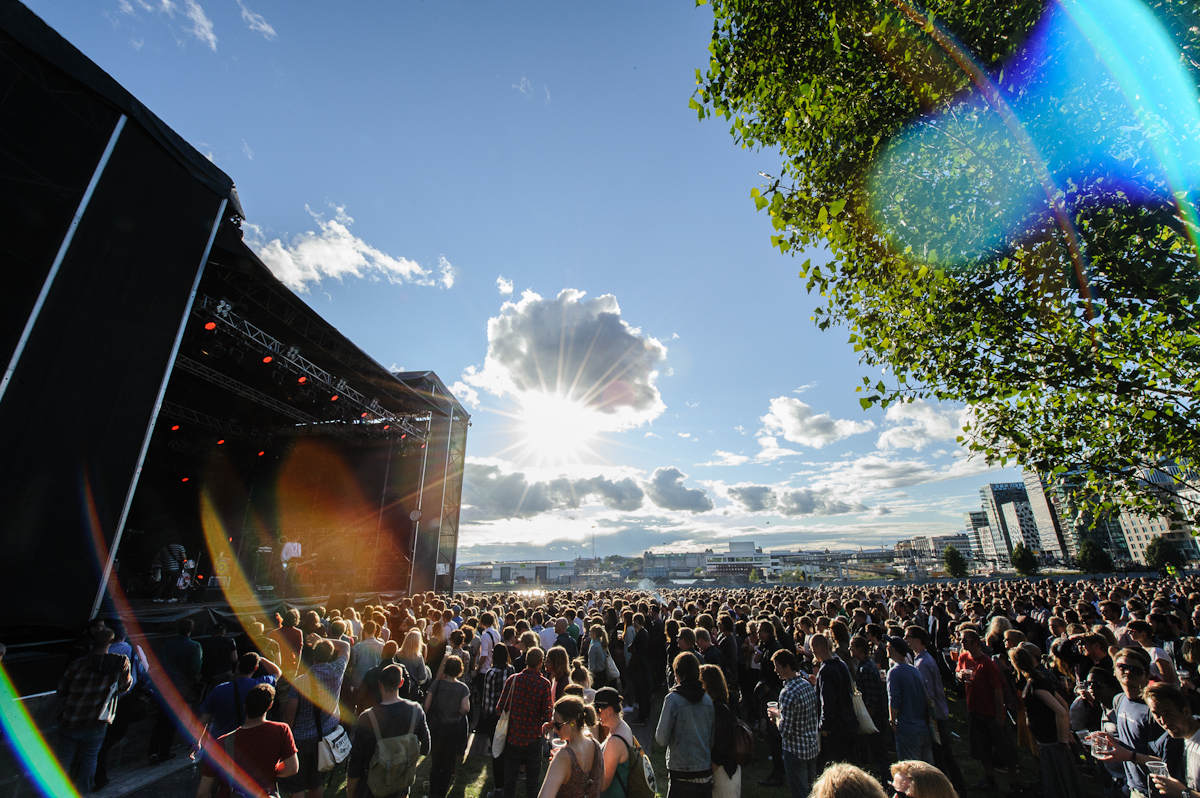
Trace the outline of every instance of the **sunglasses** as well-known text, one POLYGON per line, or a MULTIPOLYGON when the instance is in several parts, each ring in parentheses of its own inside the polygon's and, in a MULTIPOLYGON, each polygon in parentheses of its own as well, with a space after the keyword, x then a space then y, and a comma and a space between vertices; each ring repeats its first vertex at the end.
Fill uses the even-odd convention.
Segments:
POLYGON ((1117 663, 1116 668, 1121 672, 1127 674, 1143 675, 1147 672, 1143 668, 1135 666, 1128 665, 1124 663, 1117 663))

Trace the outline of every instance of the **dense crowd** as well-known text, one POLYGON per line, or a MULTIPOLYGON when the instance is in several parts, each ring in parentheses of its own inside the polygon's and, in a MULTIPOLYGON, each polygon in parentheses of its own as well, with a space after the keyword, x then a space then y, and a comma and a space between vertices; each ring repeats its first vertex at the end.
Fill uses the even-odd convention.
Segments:
POLYGON ((769 755, 770 773, 757 784, 801 797, 884 796, 883 783, 904 798, 943 798, 998 790, 997 773, 1017 787, 1019 749, 1037 758, 1043 798, 1189 796, 1200 787, 1200 636, 1200 581, 1185 580, 1015 581, 864 588, 853 587, 568 591, 415 596, 384 605, 284 613, 271 619, 251 619, 235 638, 219 632, 200 645, 186 620, 158 655, 162 674, 147 673, 146 658, 115 620, 96 619, 62 680, 61 759, 89 789, 105 782, 104 759, 130 713, 158 702, 150 755, 168 760, 180 731, 203 763, 198 794, 321 796, 334 768, 344 761, 350 798, 408 795, 420 757, 429 758, 428 798, 445 798, 467 751, 491 758, 488 798, 515 798, 521 781, 529 798, 651 798, 656 790, 673 798, 737 798, 745 765, 769 755), (961 735, 983 776, 966 786, 951 742, 961 735), (666 772, 656 776, 635 730, 665 749, 666 772), (174 712, 164 694, 174 691, 194 712, 174 712), (965 714, 951 718, 950 699, 965 701, 965 714))

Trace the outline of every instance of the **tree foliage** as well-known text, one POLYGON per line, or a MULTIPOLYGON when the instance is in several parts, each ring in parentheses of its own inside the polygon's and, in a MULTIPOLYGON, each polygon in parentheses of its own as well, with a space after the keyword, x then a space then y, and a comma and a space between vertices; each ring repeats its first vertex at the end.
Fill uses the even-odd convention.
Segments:
POLYGON ((1109 553, 1097 543, 1089 538, 1085 538, 1080 544, 1075 561, 1076 566, 1082 571, 1087 573, 1108 572, 1113 570, 1113 562, 1109 553))
MULTIPOLYGON (((1200 516, 1200 505, 1182 505, 1138 476, 1167 462, 1200 463, 1200 282, 1193 228, 1173 201, 1146 199, 1173 195, 1147 164, 1156 160, 1151 135, 1134 125, 1112 130, 1085 129, 1096 120, 1095 98, 1116 93, 1114 86, 1083 82, 1042 90, 1002 70, 1051 6, 1040 0, 929 0, 922 15, 900 2, 713 0, 714 24, 708 72, 699 71, 691 105, 701 117, 723 117, 739 145, 780 152, 781 173, 750 195, 773 224, 772 242, 784 253, 828 252, 799 267, 807 289, 823 298, 813 319, 821 329, 843 325, 869 374, 860 388, 863 408, 926 398, 966 403, 972 414, 960 441, 992 462, 1015 461, 1066 483, 1093 507, 1135 506, 1157 514, 1200 516), (1042 146, 1040 165, 1013 145, 1014 131, 996 123, 997 109, 971 96, 972 78, 961 51, 1021 110, 1022 135, 1109 137, 1103 157, 1054 146, 1042 146), (1114 168, 1150 188, 1138 196, 1110 177, 1114 168), (1044 172, 1054 178, 1039 199, 1036 187, 1044 172), (997 235, 991 222, 1001 217, 1010 235, 997 235)), ((1193 82, 1200 68, 1200 5, 1173 0, 1147 0, 1180 50, 1193 82)), ((1045 48, 1025 72, 1065 70, 1079 54, 1045 48)))
POLYGON ((1156 570, 1162 571, 1169 565, 1180 567, 1186 566, 1188 560, 1181 550, 1171 542, 1161 536, 1157 536, 1146 546, 1145 557, 1147 565, 1156 570))
POLYGON ((1036 554, 1022 543, 1017 543, 1013 548, 1010 557, 1010 561, 1017 572, 1020 576, 1027 577, 1036 573, 1039 569, 1039 563, 1036 554))
POLYGON ((951 576, 957 578, 962 578, 968 575, 969 571, 969 565, 965 557, 958 549, 951 545, 947 545, 943 553, 943 557, 947 573, 951 576))

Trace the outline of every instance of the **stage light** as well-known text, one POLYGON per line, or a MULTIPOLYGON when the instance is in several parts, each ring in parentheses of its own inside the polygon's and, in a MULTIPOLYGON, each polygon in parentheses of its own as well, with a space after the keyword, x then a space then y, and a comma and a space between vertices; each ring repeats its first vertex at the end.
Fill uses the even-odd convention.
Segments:
POLYGON ((189 481, 189 477, 183 477, 181 481, 185 483, 189 481))
POLYGON ((335 394, 331 397, 330 401, 336 402, 339 398, 339 396, 335 394))
POLYGON ((262 362, 265 364, 269 364, 273 361, 273 357, 269 355, 266 356, 262 358, 262 362))
POLYGON ((364 412, 360 415, 360 418, 366 418, 368 415, 368 413, 364 412))
POLYGON ((403 433, 401 436, 401 440, 405 439, 407 437, 406 433, 403 433))
POLYGON ((217 325, 215 321, 209 321, 204 324, 204 329, 208 331, 214 331, 217 325))
POLYGON ((307 377, 305 376, 301 376, 297 381, 298 383, 302 385, 307 383, 307 377))
POLYGON ((383 430, 387 431, 390 427, 390 424, 386 425, 384 425, 383 430))
POLYGON ((222 445, 226 442, 225 441, 224 439, 220 439, 217 441, 217 445, 222 445))
POLYGON ((424 444, 422 444, 420 448, 423 449, 424 449, 426 445, 424 444))
POLYGON ((171 431, 177 431, 180 429, 180 425, 174 425, 170 427, 171 431))

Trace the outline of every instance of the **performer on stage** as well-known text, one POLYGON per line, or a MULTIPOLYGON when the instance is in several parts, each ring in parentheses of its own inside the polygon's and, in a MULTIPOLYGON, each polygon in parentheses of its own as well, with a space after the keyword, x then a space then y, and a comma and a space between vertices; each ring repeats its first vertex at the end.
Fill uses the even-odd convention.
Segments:
POLYGON ((176 540, 162 547, 157 554, 151 564, 151 569, 160 568, 161 577, 154 601, 160 603, 166 601, 175 602, 177 584, 187 560, 186 549, 176 540))

